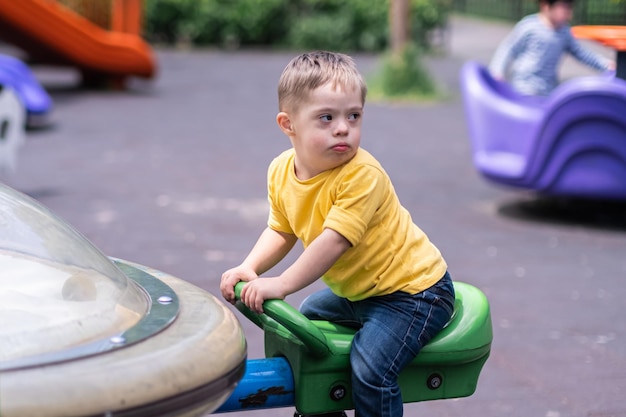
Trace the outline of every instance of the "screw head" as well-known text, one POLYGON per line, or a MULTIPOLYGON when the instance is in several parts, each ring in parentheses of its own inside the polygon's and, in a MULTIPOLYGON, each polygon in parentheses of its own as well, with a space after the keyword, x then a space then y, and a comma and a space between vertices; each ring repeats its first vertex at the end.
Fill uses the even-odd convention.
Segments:
POLYGON ((432 390, 438 389, 442 384, 443 383, 443 379, 441 375, 436 373, 430 375, 427 380, 427 387, 432 390))
POLYGON ((124 337, 122 336, 114 336, 109 339, 111 343, 118 345, 124 344, 126 341, 124 337))
POLYGON ((160 296, 157 301, 161 304, 165 305, 169 304, 173 302, 173 298, 169 296, 160 296))
POLYGON ((342 385, 332 386, 330 393, 330 396, 332 400, 336 401, 340 400, 344 398, 346 394, 346 388, 342 385))

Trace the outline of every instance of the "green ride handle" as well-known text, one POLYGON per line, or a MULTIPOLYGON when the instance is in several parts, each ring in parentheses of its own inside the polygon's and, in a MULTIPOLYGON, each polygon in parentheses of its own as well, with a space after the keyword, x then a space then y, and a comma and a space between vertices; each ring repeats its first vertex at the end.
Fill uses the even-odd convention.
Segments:
POLYGON ((278 299, 266 300, 263 304, 264 313, 260 314, 256 313, 251 310, 240 301, 241 290, 245 286, 246 282, 239 282, 235 287, 235 296, 238 301, 237 306, 243 314, 260 327, 263 328, 262 324, 265 322, 262 318, 263 314, 271 318, 283 326, 296 337, 300 340, 313 356, 320 358, 328 356, 331 352, 325 336, 322 332, 315 324, 286 302, 278 299))

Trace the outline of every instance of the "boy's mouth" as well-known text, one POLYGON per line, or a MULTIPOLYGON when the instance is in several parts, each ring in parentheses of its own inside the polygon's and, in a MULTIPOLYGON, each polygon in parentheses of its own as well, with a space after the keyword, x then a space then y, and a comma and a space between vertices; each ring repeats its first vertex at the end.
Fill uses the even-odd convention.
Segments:
POLYGON ((337 152, 345 152, 349 150, 350 150, 350 146, 346 144, 337 144, 332 147, 332 151, 333 150, 337 152))

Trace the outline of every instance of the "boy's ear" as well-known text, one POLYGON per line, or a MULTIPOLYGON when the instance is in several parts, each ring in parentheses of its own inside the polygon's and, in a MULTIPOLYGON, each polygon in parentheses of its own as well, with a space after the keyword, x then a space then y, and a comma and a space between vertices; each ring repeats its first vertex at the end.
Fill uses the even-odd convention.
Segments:
POLYGON ((293 136, 295 132, 294 130, 290 119, 288 113, 284 112, 279 112, 276 117, 276 120, 279 127, 287 136, 293 136))

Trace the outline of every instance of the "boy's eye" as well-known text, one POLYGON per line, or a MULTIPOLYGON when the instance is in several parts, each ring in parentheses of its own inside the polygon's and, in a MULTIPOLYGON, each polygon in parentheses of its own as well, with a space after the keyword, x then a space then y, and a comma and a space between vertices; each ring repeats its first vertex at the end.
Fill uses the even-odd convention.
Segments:
POLYGON ((328 114, 320 116, 320 119, 324 121, 330 121, 332 120, 332 116, 328 114))
POLYGON ((348 119, 353 121, 358 119, 361 115, 358 113, 353 113, 349 115, 348 119))

